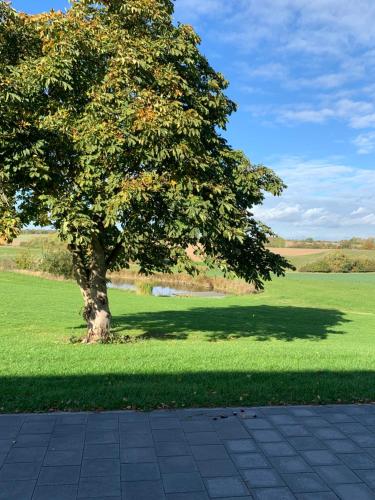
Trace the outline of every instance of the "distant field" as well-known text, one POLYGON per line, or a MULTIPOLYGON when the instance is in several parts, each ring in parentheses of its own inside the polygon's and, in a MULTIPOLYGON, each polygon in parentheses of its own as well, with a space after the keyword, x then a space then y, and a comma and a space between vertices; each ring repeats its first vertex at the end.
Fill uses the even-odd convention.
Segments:
POLYGON ((305 265, 322 259, 326 254, 339 252, 349 256, 354 256, 360 258, 375 259, 375 250, 361 250, 339 249, 340 250, 332 249, 308 249, 286 248, 271 248, 270 250, 275 253, 285 256, 297 269, 305 265))

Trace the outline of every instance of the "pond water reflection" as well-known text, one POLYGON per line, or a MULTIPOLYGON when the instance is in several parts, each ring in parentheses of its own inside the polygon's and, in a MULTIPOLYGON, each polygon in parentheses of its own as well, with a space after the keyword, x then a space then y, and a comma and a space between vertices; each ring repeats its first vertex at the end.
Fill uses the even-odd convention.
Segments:
MULTIPOLYGON (((154 283, 149 285, 150 295, 161 297, 186 296, 191 297, 202 297, 221 298, 226 296, 226 294, 213 291, 198 286, 180 287, 176 286, 175 284, 171 285, 164 283, 154 283)), ((117 278, 111 281, 108 285, 111 288, 132 291, 136 292, 138 288, 138 285, 142 286, 141 283, 144 285, 145 282, 131 282, 130 280, 124 281, 117 278)))

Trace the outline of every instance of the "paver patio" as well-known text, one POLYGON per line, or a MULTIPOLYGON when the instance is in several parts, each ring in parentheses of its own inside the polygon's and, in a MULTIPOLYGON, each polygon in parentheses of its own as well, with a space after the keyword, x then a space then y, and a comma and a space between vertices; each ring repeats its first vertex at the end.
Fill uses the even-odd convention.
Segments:
POLYGON ((375 405, 344 405, 336 406, 303 407, 299 406, 234 409, 207 409, 156 411, 151 413, 123 412, 55 414, 0 415, 0 500, 82 500, 86 499, 127 500, 206 500, 210 499, 233 500, 334 500, 360 500, 375 499, 375 405))

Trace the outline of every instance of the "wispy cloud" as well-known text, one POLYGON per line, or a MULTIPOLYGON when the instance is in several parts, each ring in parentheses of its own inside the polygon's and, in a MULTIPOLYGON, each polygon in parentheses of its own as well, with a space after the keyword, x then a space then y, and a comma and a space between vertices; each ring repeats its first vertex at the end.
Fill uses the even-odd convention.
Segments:
POLYGON ((205 21, 206 34, 219 44, 233 47, 237 54, 238 79, 242 79, 241 88, 264 89, 264 84, 274 85, 273 103, 269 100, 255 107, 253 103, 248 109, 256 115, 262 115, 265 121, 276 119, 290 125, 302 123, 320 124, 335 120, 343 123, 350 128, 367 130, 367 134, 352 138, 353 145, 361 155, 374 151, 372 134, 375 130, 375 91, 373 82, 375 77, 375 2, 371 0, 346 1, 336 0, 176 0, 176 15, 188 20, 198 19, 205 21), (290 97, 289 104, 285 95, 280 99, 278 89, 284 89, 290 97))
POLYGON ((353 142, 357 148, 358 153, 362 155, 370 154, 371 153, 375 151, 375 131, 372 131, 372 132, 361 134, 356 137, 353 142))
POLYGON ((297 157, 286 157, 270 163, 276 171, 286 181, 288 188, 280 199, 268 198, 263 206, 257 208, 254 215, 269 224, 280 234, 290 237, 305 237, 312 236, 333 239, 350 237, 354 235, 365 236, 375 235, 375 202, 373 195, 375 188, 375 170, 355 168, 330 159, 308 160, 297 157))

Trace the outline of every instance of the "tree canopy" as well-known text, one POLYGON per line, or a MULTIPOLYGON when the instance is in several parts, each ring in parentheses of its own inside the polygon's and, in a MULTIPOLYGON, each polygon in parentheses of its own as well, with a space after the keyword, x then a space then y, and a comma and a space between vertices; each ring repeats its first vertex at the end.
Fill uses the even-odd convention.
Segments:
POLYGON ((105 277, 107 272, 137 262, 142 273, 165 272, 173 269, 193 271, 195 266, 186 253, 186 248, 192 245, 201 251, 208 264, 234 273, 259 287, 275 273, 280 276, 288 266, 287 261, 264 248, 272 231, 254 218, 251 208, 262 203, 266 192, 279 196, 284 186, 274 172, 262 165, 253 165, 242 152, 233 149, 221 134, 236 106, 225 94, 228 83, 222 75, 214 70, 199 49, 200 40, 191 26, 172 23, 173 3, 169 0, 74 0, 69 10, 32 15, 17 12, 6 2, 0 0, 0 235, 10 240, 26 225, 54 226, 72 253, 77 277, 85 298, 87 319, 100 305, 95 303, 98 292, 106 303, 105 277))

